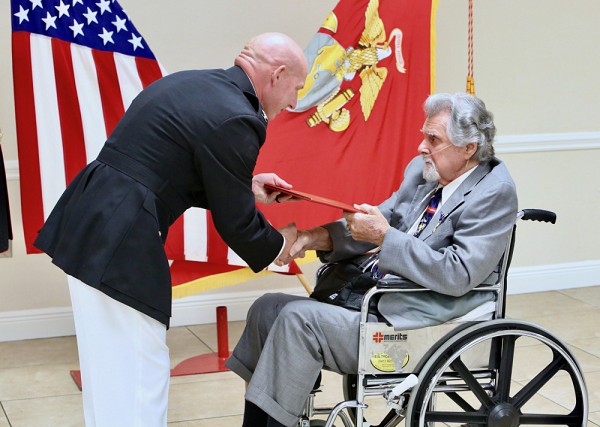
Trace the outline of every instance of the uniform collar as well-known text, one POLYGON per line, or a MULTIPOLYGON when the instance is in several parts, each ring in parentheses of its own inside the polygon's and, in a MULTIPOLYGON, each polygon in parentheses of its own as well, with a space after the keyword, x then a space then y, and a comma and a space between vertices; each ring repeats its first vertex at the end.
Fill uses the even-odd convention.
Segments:
POLYGON ((246 95, 253 105, 257 112, 261 114, 266 123, 268 121, 267 115, 263 109, 253 84, 250 78, 247 74, 240 66, 234 66, 224 71, 227 72, 226 73, 233 83, 237 85, 246 95))

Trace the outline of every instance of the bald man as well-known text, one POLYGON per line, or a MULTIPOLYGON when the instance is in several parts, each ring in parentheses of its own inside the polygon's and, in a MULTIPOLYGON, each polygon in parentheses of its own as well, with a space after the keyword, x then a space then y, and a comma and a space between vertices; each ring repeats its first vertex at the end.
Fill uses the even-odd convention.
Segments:
POLYGON ((164 249, 169 227, 187 208, 194 207, 209 209, 217 230, 226 243, 256 272, 265 268, 293 243, 294 226, 278 233, 255 207, 255 202, 271 203, 279 193, 265 191, 265 182, 290 187, 286 182, 274 174, 252 175, 256 160, 266 136, 267 123, 282 110, 295 107, 298 91, 303 87, 307 71, 307 63, 302 50, 291 38, 279 33, 260 34, 248 42, 229 69, 181 71, 157 80, 138 95, 107 140, 97 159, 84 168, 67 188, 38 235, 35 245, 52 257, 52 262, 67 273, 75 321, 82 378, 85 421, 88 427, 166 426, 170 367, 166 336, 171 314, 171 285, 168 261, 164 249))

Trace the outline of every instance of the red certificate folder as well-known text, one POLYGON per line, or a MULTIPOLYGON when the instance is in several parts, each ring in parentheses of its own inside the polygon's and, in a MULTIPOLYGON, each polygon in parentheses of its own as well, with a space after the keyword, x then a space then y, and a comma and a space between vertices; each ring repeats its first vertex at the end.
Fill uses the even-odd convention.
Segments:
POLYGON ((352 205, 342 202, 319 196, 303 192, 285 188, 270 184, 264 184, 264 187, 269 190, 281 192, 283 194, 292 196, 297 199, 308 201, 315 203, 321 204, 332 207, 341 209, 344 211, 356 213, 364 213, 364 211, 357 209, 352 205))

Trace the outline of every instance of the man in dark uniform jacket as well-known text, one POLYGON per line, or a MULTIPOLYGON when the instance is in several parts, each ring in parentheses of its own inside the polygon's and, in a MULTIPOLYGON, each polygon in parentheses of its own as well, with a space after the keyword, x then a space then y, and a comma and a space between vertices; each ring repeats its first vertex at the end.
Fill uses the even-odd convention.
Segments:
POLYGON ((234 67, 226 70, 184 71, 167 76, 150 85, 137 96, 106 142, 97 159, 84 168, 68 187, 39 233, 35 245, 52 257, 53 262, 68 274, 77 333, 83 384, 85 417, 87 426, 166 426, 169 362, 165 338, 171 312, 171 287, 168 261, 164 249, 169 226, 190 206, 210 209, 217 230, 226 243, 256 272, 265 268, 293 243, 293 226, 277 232, 255 207, 255 201, 271 203, 279 194, 264 190, 265 183, 290 186, 274 174, 252 175, 256 160, 266 136, 267 121, 284 109, 296 105, 297 91, 303 87, 308 67, 302 49, 286 35, 268 32, 253 38, 236 58, 234 67))

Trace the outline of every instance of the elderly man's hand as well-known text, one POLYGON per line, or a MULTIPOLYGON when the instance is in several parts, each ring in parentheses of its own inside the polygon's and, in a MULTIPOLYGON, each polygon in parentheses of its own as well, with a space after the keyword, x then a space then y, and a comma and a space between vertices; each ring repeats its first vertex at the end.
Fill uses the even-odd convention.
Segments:
POLYGON ((279 257, 274 261, 275 265, 282 266, 288 264, 295 258, 290 255, 291 248, 296 242, 298 238, 298 230, 296 224, 293 222, 284 227, 278 230, 282 234, 286 240, 282 251, 279 257))
POLYGON ((281 202, 287 201, 294 197, 287 195, 283 195, 278 191, 270 191, 264 188, 264 184, 268 183, 274 185, 288 189, 292 188, 292 185, 291 185, 279 177, 274 173, 262 173, 254 176, 252 180, 252 190, 255 196, 256 201, 266 204, 270 204, 274 201, 281 202))
POLYGON ((378 208, 367 204, 355 205, 356 208, 366 213, 356 213, 344 212, 344 217, 347 222, 347 227, 355 240, 363 241, 372 243, 378 246, 382 244, 386 233, 390 226, 387 220, 381 213, 378 208))

